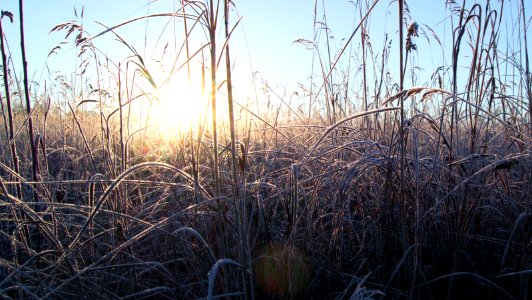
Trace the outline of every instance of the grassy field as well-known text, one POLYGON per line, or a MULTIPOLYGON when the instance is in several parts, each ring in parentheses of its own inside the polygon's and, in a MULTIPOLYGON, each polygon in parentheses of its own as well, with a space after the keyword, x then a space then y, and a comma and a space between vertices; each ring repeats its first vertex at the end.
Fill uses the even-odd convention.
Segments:
MULTIPOLYGON (((117 43, 130 49, 132 55, 120 62, 110 62, 83 27, 74 21, 58 25, 52 32, 68 33, 66 40, 77 46, 80 64, 76 78, 55 80, 36 96, 25 66, 14 66, 8 50, 9 37, 2 38, 2 113, 0 135, 0 297, 7 299, 197 299, 531 299, 532 266, 532 76, 529 69, 527 38, 528 21, 523 0, 511 2, 516 13, 509 18, 507 1, 464 5, 448 2, 448 45, 442 44, 435 31, 417 24, 402 0, 389 3, 389 9, 397 14, 394 36, 378 46, 366 32, 370 22, 380 21, 372 15, 373 3, 360 1, 355 5, 361 16, 350 37, 334 53, 329 39, 297 40, 315 56, 315 73, 309 86, 299 87, 296 104, 264 83, 253 104, 246 104, 233 97, 232 67, 230 35, 238 20, 232 15, 232 2, 186 1, 177 11, 160 16, 177 20, 178 29, 188 34, 176 41, 180 48, 178 74, 199 74, 210 109, 195 126, 168 137, 157 126, 157 114, 139 116, 138 103, 149 103, 156 97, 151 91, 162 83, 152 74, 145 58, 115 32, 128 21, 101 33, 117 37, 117 43), (449 62, 432 71, 415 64, 426 50, 418 46, 419 39, 427 39, 449 62), (502 29, 509 23, 521 34, 510 35, 502 29), (281 101, 270 104, 272 97, 281 101)), ((316 37, 329 34, 326 21, 315 22, 316 37)), ((11 17, 20 18, 20 12, 2 12, 2 26, 7 26, 11 17)), ((324 11, 315 10, 315 20, 326 20, 324 11)))

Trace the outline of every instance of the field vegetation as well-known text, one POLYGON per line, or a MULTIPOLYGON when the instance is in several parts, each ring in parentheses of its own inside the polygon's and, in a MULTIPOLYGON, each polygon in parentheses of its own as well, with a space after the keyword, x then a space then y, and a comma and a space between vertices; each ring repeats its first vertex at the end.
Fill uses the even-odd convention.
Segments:
MULTIPOLYGON (((307 47, 315 69, 309 85, 288 96, 255 77, 258 92, 245 101, 234 96, 232 48, 231 35, 239 25, 238 1, 176 1, 178 9, 125 21, 99 33, 88 33, 78 21, 63 23, 50 30, 75 46, 80 63, 74 78, 59 77, 37 87, 28 79, 27 64, 15 65, 10 57, 19 51, 26 62, 24 44, 17 49, 2 32, 2 75, 0 143, 0 297, 7 299, 378 299, 531 299, 532 266, 532 77, 529 66, 527 36, 529 21, 523 0, 474 3, 447 1, 447 40, 444 44, 434 29, 416 23, 405 0, 388 1, 388 10, 397 16, 391 33, 378 45, 367 32, 371 22, 380 22, 373 10, 378 1, 354 1, 352 10, 359 15, 352 32, 339 46, 329 36, 326 10, 314 9, 314 39, 299 39, 295 46, 307 47), (157 129, 157 115, 137 107, 158 100, 155 91, 166 80, 157 77, 147 59, 117 31, 150 18, 169 19, 176 29, 173 75, 195 76, 202 82, 209 112, 170 138, 157 129), (119 46, 128 48, 132 54, 120 61, 111 61, 96 43, 101 36, 113 36, 119 46), (448 63, 430 71, 416 63, 429 51, 440 51, 448 63), (433 49, 421 49, 422 41, 433 49)), ((2 11, 0 31, 14 18, 23 19, 23 7, 17 12, 2 11)), ((59 46, 53 55, 63 55, 59 46)), ((24 41, 23 21, 20 32, 24 41)))

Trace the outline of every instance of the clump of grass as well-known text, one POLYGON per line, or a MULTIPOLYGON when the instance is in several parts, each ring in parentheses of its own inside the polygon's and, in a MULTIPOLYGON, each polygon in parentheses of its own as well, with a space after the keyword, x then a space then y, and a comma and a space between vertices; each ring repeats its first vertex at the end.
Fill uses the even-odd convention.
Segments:
MULTIPOLYGON (((309 47, 320 66, 308 87, 300 87, 307 107, 294 107, 290 100, 267 85, 258 100, 276 98, 280 101, 266 112, 233 100, 231 37, 239 21, 230 22, 235 3, 228 1, 182 1, 175 11, 147 15, 109 27, 92 37, 78 22, 61 23, 53 31, 66 31, 80 51, 79 77, 95 74, 91 87, 60 78, 37 98, 29 111, 16 106, 13 99, 21 97, 15 77, 6 55, 7 36, 2 39, 4 95, 2 99, 3 129, 0 145, 0 295, 5 298, 146 298, 345 299, 399 298, 434 299, 467 297, 525 299, 530 296, 532 211, 532 166, 528 56, 522 63, 512 47, 502 50, 502 40, 514 37, 500 33, 507 14, 502 7, 447 3, 453 48, 446 49, 434 29, 414 21, 406 1, 398 1, 398 35, 375 48, 371 27, 378 2, 354 3, 358 17, 348 38, 334 54, 324 2, 315 1, 315 37, 296 41, 309 47), (135 116, 135 105, 157 100, 153 90, 161 85, 146 57, 116 31, 125 25, 152 18, 167 18, 184 33, 158 36, 176 43, 171 76, 184 71, 191 80, 193 62, 199 62, 201 79, 209 88, 210 116, 171 141, 158 134, 148 120, 135 116), (419 85, 417 51, 435 41, 441 48, 442 56, 452 57, 451 63, 434 69, 428 84, 419 85), (133 54, 117 64, 96 46, 101 35, 112 35, 133 54), (227 100, 228 116, 222 113, 224 105, 220 99, 227 100), (107 72, 117 75, 111 80, 102 80, 107 72), (42 121, 33 123, 35 132, 29 130, 32 117, 42 121), (35 177, 34 166, 43 166, 35 177)), ((513 42, 527 50, 524 1, 515 9, 526 34, 513 42)), ((17 16, 3 11, 3 19, 17 16)))

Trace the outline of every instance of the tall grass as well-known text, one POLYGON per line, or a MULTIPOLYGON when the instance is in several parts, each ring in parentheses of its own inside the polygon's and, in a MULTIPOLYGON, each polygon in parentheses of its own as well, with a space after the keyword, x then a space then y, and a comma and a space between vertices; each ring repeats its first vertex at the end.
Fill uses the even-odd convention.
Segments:
MULTIPOLYGON (((47 81, 45 91, 30 87, 26 63, 15 67, 9 57, 6 19, 23 18, 22 0, 18 16, 3 10, 0 26, 3 76, 0 178, 0 297, 11 299, 41 298, 298 299, 372 299, 377 298, 452 299, 457 298, 530 299, 532 210, 531 93, 524 1, 477 4, 446 2, 448 31, 453 45, 445 45, 436 30, 415 21, 407 1, 399 0, 388 7, 396 25, 385 33, 372 31, 371 23, 381 21, 378 11, 387 5, 377 0, 352 2, 356 18, 349 36, 335 49, 328 22, 327 1, 314 1, 314 31, 312 39, 298 39, 295 44, 306 46, 316 68, 310 82, 288 98, 265 83, 255 105, 244 104, 237 95, 233 72, 233 35, 239 28, 237 1, 178 1, 174 11, 153 13, 120 22, 92 36, 79 21, 61 23, 51 33, 65 32, 76 47, 80 64, 75 77, 47 81), (201 80, 209 99, 209 110, 195 126, 168 140, 153 126, 150 104, 158 100, 156 90, 183 72, 190 81, 201 80), (118 31, 132 24, 151 19, 164 20, 175 29, 169 36, 164 26, 157 40, 170 39, 171 67, 168 78, 159 78, 149 60, 118 31), (98 44, 100 37, 110 35, 132 55, 114 62, 98 44), (422 72, 418 59, 425 47, 440 48, 443 65, 422 72), (523 28, 522 35, 511 35, 502 31, 505 24, 523 28), (21 82, 14 72, 22 66, 24 74, 21 82), (507 17, 513 8, 518 20, 507 17), (377 35, 386 35, 379 45, 377 35)), ((51 52, 65 55, 58 46, 51 52)))

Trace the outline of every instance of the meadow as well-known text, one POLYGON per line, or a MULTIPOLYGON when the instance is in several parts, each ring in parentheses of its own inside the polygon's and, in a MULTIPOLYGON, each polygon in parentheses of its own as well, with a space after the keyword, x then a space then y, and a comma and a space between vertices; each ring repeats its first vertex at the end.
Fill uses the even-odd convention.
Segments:
MULTIPOLYGON (((524 1, 447 2, 447 38, 444 43, 435 30, 417 23, 409 12, 407 0, 389 1, 387 9, 396 16, 381 44, 368 32, 372 22, 380 22, 373 10, 378 1, 353 1, 357 19, 351 35, 340 42, 330 38, 326 10, 314 9, 314 39, 298 39, 295 44, 307 48, 314 64, 309 83, 290 95, 274 88, 258 76, 253 78, 256 93, 245 98, 236 93, 240 82, 233 82, 232 49, 231 35, 241 22, 234 12, 239 1, 176 1, 178 9, 167 13, 155 13, 115 24, 102 32, 86 32, 81 22, 67 22, 50 29, 75 48, 80 62, 74 77, 59 76, 38 87, 29 79, 24 45, 10 45, 3 29, 24 13, 2 11, 2 70, 0 147, 0 296, 4 299, 484 299, 531 299, 532 263, 532 89, 527 36, 529 21, 524 1), (174 53, 161 43, 158 49, 171 63, 165 79, 155 73, 153 65, 118 31, 150 18, 164 18, 174 27, 174 53), (198 100, 203 106, 192 118, 181 121, 192 108, 182 104, 163 107, 179 127, 173 132, 151 103, 164 103, 162 88, 177 77, 201 86, 198 100), (111 36, 131 54, 113 62, 96 43, 101 36, 111 36), (420 65, 428 44, 446 63, 432 70, 420 65), (23 58, 20 66, 11 58, 15 52, 23 58)), ((177 99, 185 93, 182 86, 168 93, 177 99)), ((60 56, 63 44, 51 50, 60 56)))

